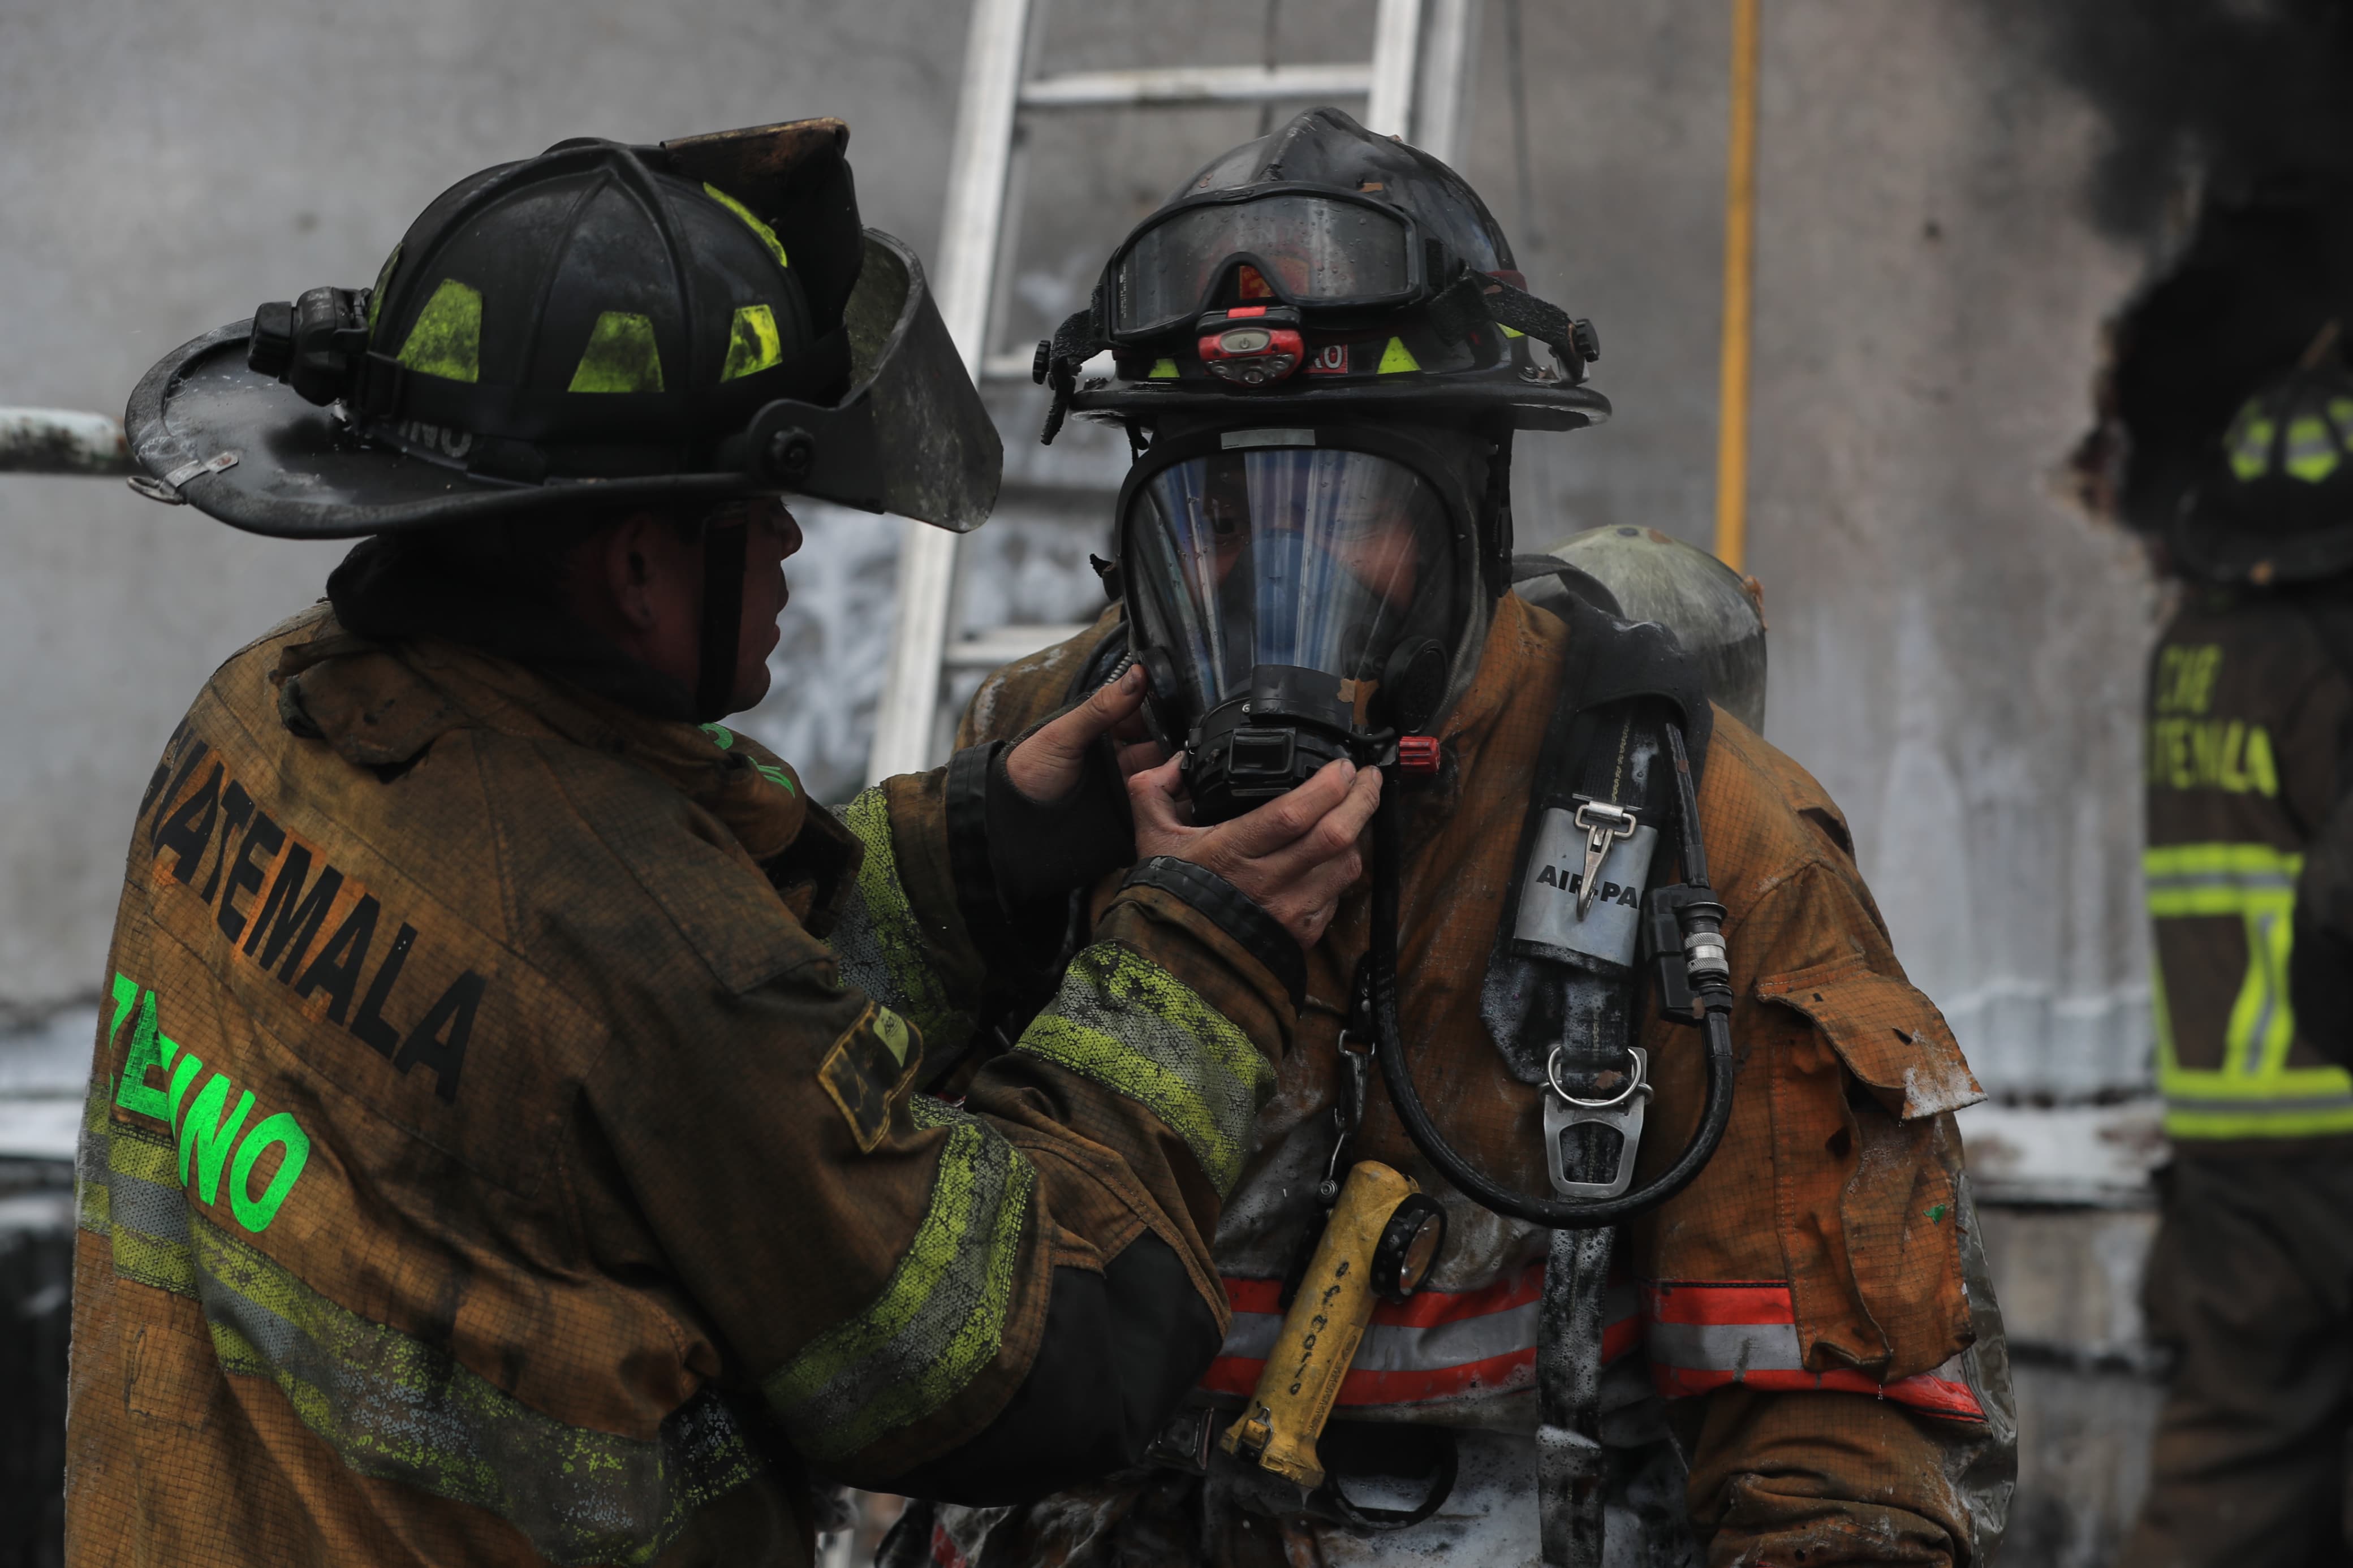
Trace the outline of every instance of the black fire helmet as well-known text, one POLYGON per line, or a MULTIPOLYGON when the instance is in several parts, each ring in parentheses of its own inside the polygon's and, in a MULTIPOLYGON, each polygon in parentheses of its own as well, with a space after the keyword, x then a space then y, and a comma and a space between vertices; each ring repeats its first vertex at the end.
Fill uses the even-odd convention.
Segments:
POLYGON ((2242 405, 2213 454, 2204 479, 2188 493, 2169 535, 2169 550, 2181 568, 2202 581, 2263 586, 2318 581, 2353 572, 2353 371, 2333 326, 2300 365, 2262 387, 2242 405))
POLYGON ((977 525, 994 506, 1001 445, 905 245, 860 225, 840 121, 813 120, 642 146, 578 139, 460 180, 423 212, 385 260, 373 289, 317 288, 174 349, 141 381, 126 414, 142 494, 190 504, 240 529, 286 537, 351 537, 615 505, 705 510, 742 495, 791 493, 909 516, 961 532, 977 525))
POLYGON ((1504 232, 1472 185, 1437 158, 1395 139, 1375 135, 1337 108, 1317 108, 1209 163, 1130 234, 1107 264, 1089 305, 1039 345, 1035 372, 1057 392, 1045 438, 1050 441, 1065 411, 1150 427, 1165 416, 1271 423, 1316 417, 1406 419, 1476 427, 1573 430, 1608 418, 1609 400, 1582 384, 1599 346, 1592 325, 1527 294, 1504 232), (1108 348, 1115 374, 1078 385, 1080 365, 1108 348))

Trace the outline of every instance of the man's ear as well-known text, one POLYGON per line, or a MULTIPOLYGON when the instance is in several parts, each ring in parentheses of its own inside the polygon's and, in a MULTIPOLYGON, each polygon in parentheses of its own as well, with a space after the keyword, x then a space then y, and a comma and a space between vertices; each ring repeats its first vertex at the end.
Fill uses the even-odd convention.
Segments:
POLYGON ((601 543, 599 566, 612 605, 631 629, 641 632, 651 629, 659 617, 651 592, 660 557, 656 548, 662 522, 651 513, 635 513, 623 520, 601 543))

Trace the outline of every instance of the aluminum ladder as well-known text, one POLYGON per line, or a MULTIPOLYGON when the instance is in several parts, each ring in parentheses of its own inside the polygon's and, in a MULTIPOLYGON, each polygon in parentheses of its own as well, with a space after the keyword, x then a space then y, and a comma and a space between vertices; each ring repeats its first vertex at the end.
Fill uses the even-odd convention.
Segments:
MULTIPOLYGON (((975 0, 967 41, 940 248, 931 281, 941 314, 976 381, 1027 380, 1031 350, 995 353, 990 313, 998 264, 1006 255, 1008 179, 1019 116, 1066 109, 1256 103, 1363 99, 1367 127, 1405 137, 1443 161, 1454 157, 1480 0, 1378 0, 1370 59, 1363 62, 1139 68, 1027 77, 1033 0, 975 0)), ((950 646, 948 636, 955 576, 957 535, 903 520, 895 625, 867 769, 871 780, 933 766, 941 687, 950 668, 989 668, 1060 640, 1076 626, 1002 626, 950 646)))

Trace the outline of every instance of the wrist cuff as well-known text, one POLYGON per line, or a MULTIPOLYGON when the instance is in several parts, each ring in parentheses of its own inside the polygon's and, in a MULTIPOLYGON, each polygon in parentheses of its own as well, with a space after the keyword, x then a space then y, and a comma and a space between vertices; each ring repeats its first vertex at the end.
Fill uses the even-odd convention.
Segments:
POLYGON ((1306 989, 1305 951, 1280 922, 1222 876, 1195 863, 1166 856, 1155 856, 1137 864, 1124 879, 1123 887, 1153 887, 1176 897, 1205 917, 1265 964, 1286 991, 1295 1009, 1303 1005, 1306 989))

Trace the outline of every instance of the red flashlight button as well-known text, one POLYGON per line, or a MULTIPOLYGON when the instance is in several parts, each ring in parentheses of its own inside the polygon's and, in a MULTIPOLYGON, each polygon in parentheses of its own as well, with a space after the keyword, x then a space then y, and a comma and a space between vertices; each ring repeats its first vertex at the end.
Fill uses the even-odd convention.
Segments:
POLYGON ((1440 751, 1438 738, 1427 735, 1406 735, 1398 740, 1398 770, 1404 777, 1433 777, 1440 770, 1440 751))

